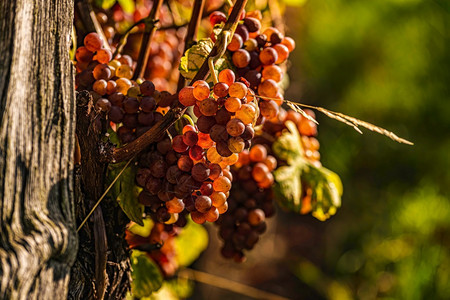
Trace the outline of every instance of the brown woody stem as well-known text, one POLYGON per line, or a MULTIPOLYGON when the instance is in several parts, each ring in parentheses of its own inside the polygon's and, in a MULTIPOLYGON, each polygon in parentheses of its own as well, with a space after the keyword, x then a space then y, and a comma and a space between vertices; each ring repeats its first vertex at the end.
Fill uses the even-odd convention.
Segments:
MULTIPOLYGON (((190 22, 189 23, 185 40, 184 50, 183 53, 188 49, 193 46, 193 45, 197 40, 197 32, 202 18, 205 0, 195 0, 190 22)), ((185 77, 180 74, 178 82, 177 91, 181 90, 185 85, 185 77)))
POLYGON ((143 78, 145 73, 148 60, 150 52, 150 42, 154 32, 157 30, 155 25, 159 16, 159 11, 162 4, 163 0, 157 0, 153 2, 153 6, 147 18, 144 19, 145 27, 138 59, 135 72, 134 71, 133 80, 135 80, 138 78, 143 78))

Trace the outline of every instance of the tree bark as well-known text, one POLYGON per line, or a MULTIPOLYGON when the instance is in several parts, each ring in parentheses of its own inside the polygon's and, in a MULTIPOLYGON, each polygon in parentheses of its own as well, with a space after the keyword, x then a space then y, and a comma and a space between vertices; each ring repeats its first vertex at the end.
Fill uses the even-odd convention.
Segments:
POLYGON ((74 199, 73 166, 75 123, 74 69, 69 59, 70 38, 73 16, 73 0, 17 0, 13 1, 0 1, 0 216, 0 299, 63 299, 67 298, 70 269, 77 253, 77 239, 74 212, 74 199))

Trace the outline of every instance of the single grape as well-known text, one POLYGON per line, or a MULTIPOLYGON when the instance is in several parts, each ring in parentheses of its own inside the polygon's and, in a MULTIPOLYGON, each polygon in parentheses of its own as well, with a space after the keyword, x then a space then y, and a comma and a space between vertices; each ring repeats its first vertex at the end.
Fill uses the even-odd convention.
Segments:
POLYGON ((193 92, 194 88, 191 86, 187 86, 183 88, 182 88, 179 93, 178 96, 179 102, 183 105, 187 107, 187 106, 191 106, 195 104, 197 100, 194 96, 193 92))
POLYGON ((92 52, 95 52, 101 49, 103 42, 99 35, 97 33, 93 32, 87 34, 84 39, 84 44, 87 49, 92 52))
POLYGON ((199 132, 198 135, 199 141, 198 139, 197 145, 204 149, 208 149, 214 145, 214 140, 213 142, 209 135, 210 134, 199 132))
POLYGON ((278 58, 275 63, 277 64, 281 64, 282 63, 288 58, 289 54, 289 50, 285 45, 281 44, 277 44, 273 46, 273 47, 277 53, 278 57, 278 58))
POLYGON ((244 49, 239 49, 233 53, 232 58, 233 63, 236 67, 240 68, 244 68, 248 66, 250 62, 250 55, 248 51, 244 49))
POLYGON ((244 140, 240 137, 231 137, 228 141, 228 148, 234 153, 238 153, 242 152, 245 146, 244 140))
POLYGON ((181 135, 177 135, 179 136, 175 136, 172 141, 172 145, 173 149, 177 152, 182 153, 188 150, 189 146, 184 143, 183 140, 183 136, 181 135))
POLYGON ((284 37, 282 41, 280 42, 288 48, 289 52, 292 52, 295 48, 295 42, 292 38, 288 37, 284 37))
POLYGON ((196 99, 196 100, 201 101, 208 98, 210 94, 210 90, 209 86, 207 82, 203 80, 197 80, 193 85, 193 94, 196 99))
POLYGON ((197 161, 202 160, 204 156, 204 151, 200 146, 196 145, 189 149, 189 155, 192 160, 197 161))
POLYGON ((202 116, 198 118, 197 123, 198 130, 203 133, 209 133, 211 129, 214 125, 216 122, 214 117, 210 116, 202 116))
POLYGON ((267 150, 263 145, 259 144, 257 144, 250 149, 249 156, 251 161, 254 162, 263 162, 267 157, 267 150))
POLYGON ((239 119, 246 125, 253 123, 256 119, 257 117, 256 112, 256 108, 250 104, 243 104, 240 110, 237 111, 235 116, 239 119))
POLYGON ((80 62, 86 62, 86 63, 91 61, 94 55, 94 53, 88 50, 86 47, 82 46, 78 48, 77 49, 75 55, 77 61, 80 62))
POLYGON ((227 177, 223 176, 220 176, 213 181, 213 185, 214 191, 219 192, 228 192, 231 188, 231 182, 227 177))
POLYGON ((244 133, 245 129, 245 125, 240 119, 234 118, 236 119, 232 119, 227 123, 226 127, 228 134, 234 137, 239 136, 244 133))
POLYGON ((228 91, 229 87, 226 83, 220 82, 218 82, 218 83, 214 85, 213 90, 214 94, 219 97, 225 97, 228 95, 228 91))
POLYGON ((215 124, 211 129, 210 133, 210 137, 213 141, 217 142, 221 141, 225 141, 229 138, 226 127, 223 125, 215 124))
POLYGON ((248 89, 246 85, 240 82, 236 82, 232 84, 231 84, 229 88, 229 93, 230 97, 235 97, 240 99, 244 98, 247 94, 248 89))
POLYGON ((123 108, 126 113, 131 114, 135 113, 139 111, 139 104, 140 104, 138 99, 133 97, 127 97, 123 102, 123 108))
POLYGON ((279 108, 275 101, 271 100, 267 101, 261 101, 260 104, 260 114, 266 118, 271 119, 275 118, 278 114, 279 108))
POLYGON ((199 103, 199 108, 201 113, 205 116, 214 116, 218 110, 218 104, 214 98, 208 98, 199 103))
POLYGON ((260 52, 259 57, 260 60, 263 65, 270 65, 275 63, 278 59, 278 54, 276 50, 274 48, 270 47, 266 47, 260 52))
POLYGON ((219 81, 225 83, 229 86, 230 86, 234 83, 235 79, 235 75, 233 71, 230 69, 225 69, 221 71, 218 76, 219 81))
POLYGON ((242 104, 240 99, 235 97, 230 97, 226 99, 225 104, 224 104, 227 111, 233 113, 237 111, 241 108, 242 104))
POLYGON ((146 80, 140 86, 141 93, 145 96, 152 97, 155 91, 155 86, 153 83, 153 82, 146 80))
POLYGON ((228 50, 233 52, 238 50, 242 47, 243 43, 243 40, 241 36, 237 34, 234 34, 232 38, 230 43, 228 44, 227 48, 228 50))
POLYGON ((187 155, 182 155, 178 160, 177 165, 180 170, 186 172, 190 172, 193 166, 193 162, 191 158, 187 155))
POLYGON ((98 50, 94 58, 95 59, 100 63, 106 64, 109 63, 112 58, 112 55, 111 50, 107 49, 101 49, 99 50, 98 50))
POLYGON ((226 125, 231 118, 231 115, 229 111, 224 107, 222 107, 222 108, 218 110, 215 116, 215 119, 216 123, 222 125, 226 125))
POLYGON ((265 79, 258 87, 259 96, 260 95, 266 97, 274 98, 277 95, 278 91, 278 87, 276 81, 275 81, 271 79, 265 79))

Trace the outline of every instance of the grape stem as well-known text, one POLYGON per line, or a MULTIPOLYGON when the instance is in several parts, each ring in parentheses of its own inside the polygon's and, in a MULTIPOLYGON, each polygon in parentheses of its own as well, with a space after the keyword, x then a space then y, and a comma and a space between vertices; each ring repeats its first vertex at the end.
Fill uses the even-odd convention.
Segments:
MULTIPOLYGON (((185 112, 187 108, 182 106, 178 101, 173 108, 157 123, 145 133, 133 141, 119 148, 116 148, 111 151, 103 151, 103 161, 111 163, 118 163, 130 159, 156 141, 166 132, 168 128, 174 124, 185 112)), ((227 21, 224 26, 223 30, 234 32, 233 28, 236 28, 240 16, 248 0, 237 0, 227 21)), ((217 56, 217 55, 221 46, 218 42, 216 42, 208 57, 203 63, 196 75, 189 85, 198 80, 203 80, 209 75, 209 69, 208 58, 217 56)))
MULTIPOLYGON (((185 40, 184 48, 183 53, 197 42, 197 34, 203 14, 205 0, 195 0, 192 12, 191 19, 189 23, 185 40)), ((179 76, 177 88, 178 91, 182 89, 185 85, 185 78, 180 74, 179 76)))
POLYGON ((130 26, 121 38, 113 55, 113 59, 115 59, 117 55, 122 53, 123 49, 127 42, 127 39, 132 30, 137 26, 144 23, 144 21, 146 20, 142 19, 130 26))
POLYGON ((104 47, 109 50, 111 50, 110 46, 102 29, 95 15, 95 13, 91 5, 88 0, 76 0, 76 6, 77 12, 81 19, 85 29, 88 33, 92 32, 96 32, 101 38, 104 42, 104 47))
POLYGON ((156 30, 156 25, 158 22, 159 13, 163 0, 155 0, 153 4, 152 8, 149 14, 144 20, 145 27, 141 45, 138 59, 135 72, 134 70, 133 80, 136 80, 138 78, 143 78, 146 70, 147 63, 149 58, 150 50, 150 43, 153 35, 156 30))

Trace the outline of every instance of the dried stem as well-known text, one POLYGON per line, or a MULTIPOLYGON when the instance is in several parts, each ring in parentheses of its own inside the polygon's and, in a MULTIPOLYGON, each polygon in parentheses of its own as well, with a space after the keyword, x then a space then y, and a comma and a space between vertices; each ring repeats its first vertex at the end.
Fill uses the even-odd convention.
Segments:
MULTIPOLYGON (((192 12, 191 19, 188 26, 186 37, 185 36, 184 53, 188 49, 193 46, 193 45, 197 40, 197 32, 202 18, 205 0, 195 0, 192 12)), ((178 82, 177 91, 181 90, 185 85, 185 78, 180 74, 178 82)))
POLYGON ((157 0, 153 2, 153 6, 147 18, 144 19, 145 27, 138 59, 135 72, 134 71, 133 80, 135 80, 138 78, 143 78, 146 68, 150 52, 150 42, 153 35, 156 29, 155 25, 159 16, 160 7, 161 7, 163 0, 157 0))
POLYGON ((89 32, 96 32, 101 37, 104 42, 104 47, 111 51, 110 46, 102 29, 95 15, 95 13, 91 5, 88 0, 76 0, 76 6, 77 12, 81 19, 86 31, 89 32))
MULTIPOLYGON (((114 149, 111 153, 105 153, 105 160, 111 163, 117 163, 131 158, 142 151, 152 143, 162 136, 170 126, 171 126, 185 113, 186 108, 178 104, 168 112, 163 118, 163 119, 156 124, 140 137, 122 147, 114 149)), ((228 31, 232 31, 237 24, 240 16, 248 0, 237 0, 230 15, 230 16, 224 26, 223 30, 228 31)), ((191 82, 190 85, 197 80, 203 80, 209 75, 209 69, 208 60, 212 57, 217 57, 219 49, 224 45, 216 42, 212 50, 191 82)))
POLYGON ((251 298, 258 299, 288 300, 287 298, 265 291, 231 280, 215 275, 192 269, 184 269, 178 273, 178 277, 186 278, 210 285, 216 287, 227 290, 244 295, 251 298))

